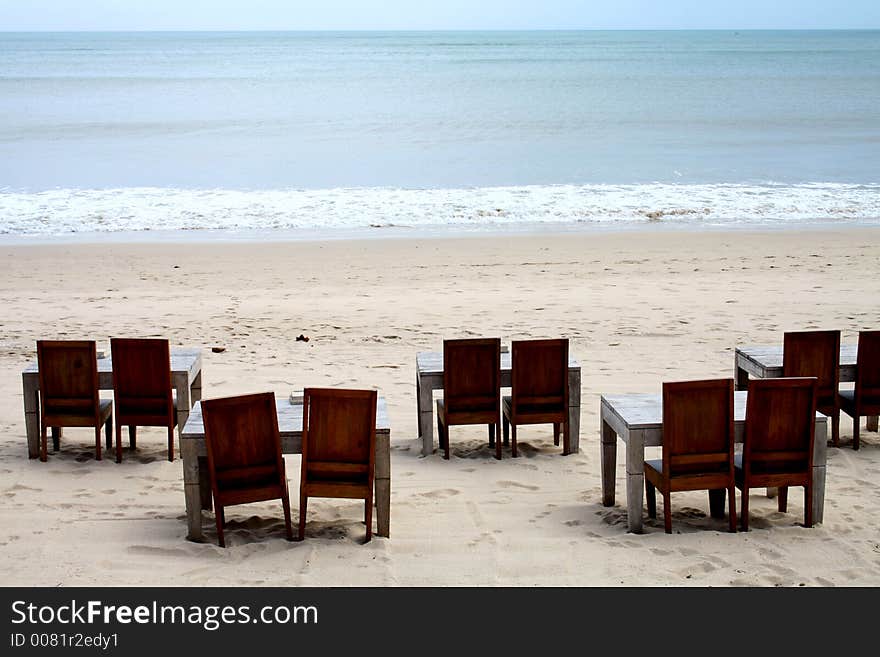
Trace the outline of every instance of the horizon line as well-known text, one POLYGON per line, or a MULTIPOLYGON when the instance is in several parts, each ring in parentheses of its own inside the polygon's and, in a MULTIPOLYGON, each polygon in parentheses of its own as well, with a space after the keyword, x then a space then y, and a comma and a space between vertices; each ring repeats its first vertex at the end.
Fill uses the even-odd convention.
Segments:
POLYGON ((319 33, 324 32, 329 33, 428 32, 602 32, 617 31, 640 32, 675 32, 680 31, 737 32, 788 31, 880 31, 880 26, 872 27, 736 27, 641 27, 637 28, 623 27, 569 28, 544 27, 540 28, 324 28, 302 29, 222 29, 212 28, 172 29, 0 29, 0 33, 319 33))

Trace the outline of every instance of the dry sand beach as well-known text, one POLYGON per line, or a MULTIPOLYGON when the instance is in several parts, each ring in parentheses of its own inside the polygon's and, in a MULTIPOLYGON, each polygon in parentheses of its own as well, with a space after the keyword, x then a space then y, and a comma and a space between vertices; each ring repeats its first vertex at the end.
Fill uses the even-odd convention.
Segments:
MULTIPOLYGON (((824 524, 805 530, 801 491, 792 492, 788 514, 777 514, 774 502, 753 491, 750 533, 728 534, 725 521, 711 520, 705 492, 673 495, 673 535, 664 534, 661 520, 647 521, 643 535, 627 534, 622 458, 618 457, 616 505, 601 505, 598 412, 601 393, 659 392, 663 381, 731 376, 736 345, 781 343, 783 330, 836 327, 852 343, 860 329, 878 328, 880 229, 849 228, 750 232, 662 231, 273 243, 64 244, 0 246, 0 582, 5 585, 78 585, 547 586, 880 586, 880 435, 863 431, 861 451, 851 450, 851 421, 842 415, 840 449, 829 448, 824 524), (363 545, 362 507, 358 501, 313 499, 305 542, 284 541, 281 507, 276 501, 228 509, 227 550, 217 547, 212 517, 205 516, 206 543, 187 542, 181 461, 166 462, 163 430, 142 428, 136 454, 126 451, 123 463, 95 462, 91 430, 66 429, 61 449, 45 463, 27 459, 20 372, 34 357, 38 338, 92 338, 105 348, 112 336, 168 336, 172 345, 202 347, 204 397, 272 390, 281 398, 308 385, 378 387, 387 398, 392 424, 391 536, 363 545), (451 460, 422 456, 416 433, 415 352, 440 349, 444 337, 568 337, 584 371, 580 453, 562 458, 547 426, 520 430, 521 458, 493 459, 482 427, 453 427, 451 460)), ((299 457, 285 456, 296 520, 299 457)))

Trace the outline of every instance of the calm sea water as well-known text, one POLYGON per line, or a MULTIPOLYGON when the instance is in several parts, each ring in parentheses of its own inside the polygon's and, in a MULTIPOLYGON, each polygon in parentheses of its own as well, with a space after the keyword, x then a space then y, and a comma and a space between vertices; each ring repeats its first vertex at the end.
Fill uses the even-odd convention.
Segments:
POLYGON ((346 229, 369 226, 480 227, 535 223, 606 225, 639 222, 705 225, 781 225, 817 222, 880 224, 880 31, 695 32, 188 33, 0 33, 0 233, 15 235, 119 231, 203 229, 259 230, 346 229))

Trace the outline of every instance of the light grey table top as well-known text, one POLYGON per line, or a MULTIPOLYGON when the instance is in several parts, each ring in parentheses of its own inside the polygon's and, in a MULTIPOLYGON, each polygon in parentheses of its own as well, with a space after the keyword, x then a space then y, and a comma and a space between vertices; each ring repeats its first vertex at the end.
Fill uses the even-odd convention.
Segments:
MULTIPOLYGON (((170 362, 172 372, 189 372, 201 356, 201 349, 197 348, 172 348, 170 351, 170 362)), ((97 361, 99 374, 112 372, 112 360, 108 351, 102 353, 105 353, 104 357, 100 357, 101 350, 97 361)), ((38 373, 38 361, 33 361, 23 370, 22 374, 29 374, 38 373)))
MULTIPOLYGON (((783 364, 783 345, 760 345, 758 346, 745 346, 736 348, 736 354, 748 359, 765 368, 782 368, 783 364)), ((855 366, 857 358, 857 344, 847 343, 840 346, 840 366, 855 366)))
MULTIPOLYGON (((443 356, 442 352, 417 352, 417 369, 419 374, 443 374, 443 356)), ((501 352, 500 369, 503 371, 510 370, 512 366, 512 355, 508 352, 501 352)), ((579 370, 580 366, 579 362, 570 356, 569 359, 569 369, 579 370)))
MULTIPOLYGON (((286 398, 276 398, 276 408, 280 435, 301 434, 303 418, 303 406, 301 401, 292 401, 286 398)), ((197 402, 193 407, 181 434, 181 439, 204 439, 204 427, 201 408, 201 402, 197 402)), ((390 433, 390 421, 388 416, 386 400, 381 394, 377 400, 376 433, 390 433)))
MULTIPOLYGON (((629 430, 644 429, 662 429, 662 395, 655 393, 633 393, 635 394, 601 395, 601 403, 607 405, 620 419, 629 430)), ((747 391, 735 391, 734 396, 734 423, 743 423, 746 417, 747 391)), ((825 415, 816 413, 817 420, 825 421, 825 415)))

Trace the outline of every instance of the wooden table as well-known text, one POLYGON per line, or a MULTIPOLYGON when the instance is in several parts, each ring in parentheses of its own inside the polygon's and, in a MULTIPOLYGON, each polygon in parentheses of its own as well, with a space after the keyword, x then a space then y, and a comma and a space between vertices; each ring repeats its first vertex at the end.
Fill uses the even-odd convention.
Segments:
MULTIPOLYGON (((188 539, 198 541, 202 539, 202 509, 211 510, 213 506, 202 415, 200 403, 195 403, 181 435, 181 452, 183 461, 185 498, 188 529, 188 539)), ((376 450, 374 484, 376 512, 377 534, 386 537, 390 536, 390 426, 385 399, 379 395, 377 403, 376 434, 376 450)), ((297 454, 302 452, 302 398, 276 399, 276 406, 283 453, 297 454)))
MULTIPOLYGON (((176 391, 178 431, 180 433, 188 418, 191 405, 201 399, 202 390, 201 375, 202 363, 201 350, 197 348, 175 348, 170 351, 172 385, 176 391)), ((39 458, 40 449, 39 380, 38 362, 32 362, 22 373, 23 393, 29 459, 39 458)), ((112 372, 112 358, 108 355, 97 359, 99 388, 103 390, 113 390, 112 372)))
MULTIPOLYGON (((419 436, 422 440, 422 455, 427 456, 433 453, 433 390, 443 390, 443 352, 418 352, 417 356, 416 379, 416 389, 419 436)), ((570 442, 570 453, 577 453, 579 448, 580 401, 581 395, 581 367, 577 361, 569 358, 569 424, 571 433, 570 442)), ((510 388, 511 383, 511 356, 509 352, 502 351, 500 364, 501 372, 501 386, 510 388)))
MULTIPOLYGON (((617 436, 626 444, 626 484, 628 521, 629 531, 637 533, 642 530, 642 509, 644 489, 644 459, 646 446, 662 446, 663 438, 662 411, 662 394, 626 394, 601 397, 600 418, 601 446, 601 475, 604 506, 613 506, 615 498, 615 483, 617 436)), ((813 452, 813 518, 816 523, 821 523, 823 519, 826 468, 827 430, 826 416, 817 412, 813 452)), ((738 390, 734 395, 734 426, 736 442, 742 442, 745 420, 747 392, 738 390)))
MULTIPOLYGON (((765 346, 736 347, 735 356, 734 381, 737 390, 747 390, 749 375, 759 378, 777 378, 783 376, 783 346, 765 346)), ((855 382, 857 357, 857 344, 842 344, 840 348, 839 373, 841 382, 855 382)), ((869 416, 867 420, 867 430, 872 431, 878 431, 878 416, 869 416)))

